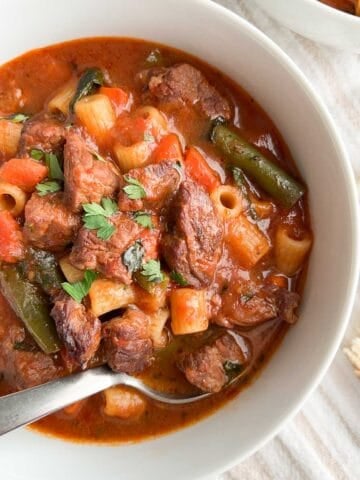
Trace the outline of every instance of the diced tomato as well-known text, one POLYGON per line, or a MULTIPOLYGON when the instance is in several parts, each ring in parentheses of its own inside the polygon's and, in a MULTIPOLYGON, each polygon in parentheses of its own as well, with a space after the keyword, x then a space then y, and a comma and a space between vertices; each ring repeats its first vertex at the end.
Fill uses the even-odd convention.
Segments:
POLYGON ((117 87, 100 87, 99 93, 107 96, 110 100, 115 110, 116 115, 118 115, 126 108, 129 98, 129 94, 122 89, 117 87))
POLYGON ((186 152, 185 157, 185 169, 188 175, 201 185, 210 193, 216 188, 220 185, 220 180, 217 173, 211 168, 201 153, 197 149, 193 147, 189 147, 186 152))
POLYGON ((13 158, 3 164, 0 168, 0 180, 10 183, 17 186, 26 192, 30 192, 34 191, 36 185, 48 176, 48 168, 44 164, 29 158, 13 158))
POLYGON ((15 263, 20 260, 24 257, 24 245, 22 232, 20 226, 8 211, 2 211, 0 214, 0 260, 6 262, 11 263, 15 263))
POLYGON ((152 158, 154 163, 158 163, 165 160, 175 160, 182 161, 183 158, 182 151, 179 139, 177 135, 172 133, 161 138, 160 142, 156 148, 153 153, 153 157, 152 158))

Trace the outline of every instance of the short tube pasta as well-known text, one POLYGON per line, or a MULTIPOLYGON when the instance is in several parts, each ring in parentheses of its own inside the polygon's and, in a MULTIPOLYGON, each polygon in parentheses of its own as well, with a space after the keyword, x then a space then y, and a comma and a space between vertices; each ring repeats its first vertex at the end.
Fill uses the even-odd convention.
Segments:
POLYGON ((214 190, 210 195, 214 205, 217 211, 221 217, 225 220, 231 218, 235 218, 239 216, 243 209, 243 203, 242 198, 238 190, 234 187, 227 185, 221 185, 214 190))
POLYGON ((49 101, 48 106, 48 110, 51 112, 60 112, 67 116, 69 109, 69 105, 71 101, 75 94, 77 86, 77 79, 73 78, 63 86, 53 98, 49 101))
POLYGON ((275 259, 277 268, 286 275, 291 276, 295 274, 299 270, 311 248, 312 242, 310 234, 306 234, 303 238, 298 240, 291 237, 288 233, 286 227, 280 226, 277 230, 275 237, 275 259))
POLYGON ((63 257, 59 260, 59 264, 62 271, 67 281, 71 283, 74 283, 82 280, 84 276, 84 272, 82 270, 78 269, 71 264, 69 260, 69 255, 63 257))
POLYGON ((150 334, 153 344, 154 348, 162 348, 166 346, 168 340, 168 336, 165 330, 164 330, 166 323, 170 316, 170 311, 166 308, 161 308, 156 312, 150 315, 148 315, 150 319, 150 334))
POLYGON ((75 103, 75 112, 82 125, 84 125, 88 131, 97 141, 101 142, 108 131, 114 126, 116 119, 115 113, 110 100, 106 95, 100 94, 95 94, 83 98, 75 103))
POLYGON ((0 120, 0 152, 4 155, 8 157, 15 156, 18 149, 19 142, 21 134, 22 129, 22 125, 8 120, 0 120))
POLYGON ((145 106, 137 109, 135 113, 134 112, 134 117, 140 117, 144 118, 149 129, 152 134, 156 137, 167 130, 167 121, 164 115, 156 108, 152 106, 145 106))
POLYGON ((24 209, 27 198, 26 193, 18 187, 9 183, 5 182, 0 182, 0 212, 5 210, 12 214, 15 217, 19 215, 24 209))
POLYGON ((98 279, 93 282, 89 292, 89 296, 91 309, 95 316, 99 316, 116 309, 125 307, 135 302, 135 295, 133 287, 115 281, 104 279, 98 279))
POLYGON ((117 142, 114 147, 114 151, 117 163, 122 173, 125 173, 134 168, 145 166, 149 162, 153 148, 150 142, 145 141, 141 141, 129 146, 125 146, 117 142))
POLYGON ((189 288, 180 288, 172 291, 170 299, 171 309, 171 328, 174 334, 177 335, 189 334, 207 330, 209 323, 206 302, 205 290, 197 290, 189 288))

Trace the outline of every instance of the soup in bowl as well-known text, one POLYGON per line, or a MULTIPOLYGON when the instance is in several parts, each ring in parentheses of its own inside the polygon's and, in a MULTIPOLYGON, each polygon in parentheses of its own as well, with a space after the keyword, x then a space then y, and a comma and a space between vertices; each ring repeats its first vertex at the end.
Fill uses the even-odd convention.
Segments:
MULTIPOLYGON (((295 412, 323 374, 339 343, 353 299, 357 269, 356 206, 353 183, 344 151, 328 115, 306 81, 284 54, 250 25, 209 2, 187 2, 164 10, 160 1, 136 13, 130 3, 122 3, 121 20, 95 14, 96 6, 87 6, 87 23, 69 22, 65 33, 54 28, 64 11, 41 11, 54 21, 41 39, 35 24, 31 44, 11 44, 1 60, 8 61, 24 50, 81 36, 88 39, 64 43, 31 52, 2 66, 0 77, 10 95, 3 100, 21 102, 4 109, 1 122, 18 133, 18 141, 2 161, 3 181, 25 193, 20 199, 8 192, 3 203, 3 224, 11 226, 11 237, 17 247, 3 253, 2 281, 4 296, 17 295, 12 285, 30 285, 48 303, 45 343, 17 306, 17 320, 3 300, 4 317, 15 337, 7 351, 15 358, 38 358, 40 367, 30 369, 37 384, 45 381, 40 374, 63 374, 105 362, 113 369, 140 374, 159 389, 219 392, 205 402, 181 411, 154 404, 133 392, 111 391, 43 420, 37 428, 58 435, 50 438, 27 429, 1 438, 0 446, 5 470, 13 468, 16 445, 23 445, 28 467, 16 463, 18 477, 34 466, 39 478, 46 477, 47 467, 60 451, 65 455, 60 476, 74 471, 73 455, 76 451, 76 468, 91 477, 101 470, 114 478, 119 467, 127 478, 142 478, 144 468, 152 477, 196 478, 220 471, 246 455, 277 430, 284 419, 295 412), (145 442, 116 446, 61 443, 58 436, 92 441, 135 440, 187 426, 182 430, 145 442), (237 396, 238 386, 226 387, 233 375, 255 380, 237 396), (299 245, 300 259, 290 267, 281 254, 299 245), (185 32, 199 16, 207 16, 202 30, 194 29, 191 45, 185 32), (315 238, 308 274, 299 275, 315 238), (259 376, 253 376, 275 347, 279 347, 259 376), (26 185, 14 181, 26 161, 26 185), (175 30, 165 26, 187 17, 187 25, 175 30), (211 49, 200 40, 211 31, 211 49), (146 15, 156 10, 156 29, 146 15), (46 460, 40 464, 33 459, 46 451, 46 460), (331 185, 337 188, 337 198, 327 195, 331 185), (46 285, 40 266, 46 258, 46 285), (279 346, 285 329, 298 317, 279 346), (141 41, 123 37, 131 35, 152 40, 141 41), (306 199, 309 194, 311 230, 306 199), (343 257, 332 255, 341 246, 343 257), (5 180, 3 172, 16 168, 5 180), (104 35, 123 38, 89 38, 104 35), (53 265, 58 275, 49 277, 53 265), (42 172, 34 182, 33 171, 42 172), (15 211, 23 198, 23 210, 15 211), (184 11, 193 13, 191 22, 184 11)), ((9 363, 15 375, 7 373, 6 388, 25 388, 30 373, 15 368, 25 362, 9 363)), ((117 2, 107 5, 117 11, 117 2)))

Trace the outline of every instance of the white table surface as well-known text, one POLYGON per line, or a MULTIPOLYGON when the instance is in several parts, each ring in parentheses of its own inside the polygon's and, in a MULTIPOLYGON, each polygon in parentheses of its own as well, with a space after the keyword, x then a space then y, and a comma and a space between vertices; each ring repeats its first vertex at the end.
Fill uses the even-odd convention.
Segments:
MULTIPOLYGON (((331 367, 321 384, 307 402, 299 414, 283 429, 281 433, 255 454, 222 476, 222 480, 360 480, 360 379, 355 375, 351 365, 340 349, 331 367)), ((360 55, 339 51, 317 44, 298 35, 285 28, 265 14, 250 0, 217 0, 218 3, 234 11, 251 22, 277 43, 298 65, 324 100, 338 127, 346 144, 356 177, 360 180, 360 55)), ((360 327, 360 294, 343 344, 348 344, 356 329, 360 327)))

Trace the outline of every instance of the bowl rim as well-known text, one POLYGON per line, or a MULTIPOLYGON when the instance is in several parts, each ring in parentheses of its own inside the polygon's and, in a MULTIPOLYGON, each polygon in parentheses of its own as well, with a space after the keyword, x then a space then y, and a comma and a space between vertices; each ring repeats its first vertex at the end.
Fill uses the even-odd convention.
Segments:
MULTIPOLYGON (((342 312, 337 324, 336 334, 328 346, 327 351, 314 374, 310 377, 297 401, 292 403, 279 418, 273 428, 269 428, 259 439, 240 452, 235 453, 236 447, 224 458, 220 457, 208 462, 213 470, 209 472, 209 465, 202 465, 198 470, 197 479, 203 479, 220 474, 229 469, 259 449, 279 432, 286 422, 291 420, 301 408, 305 402, 320 382, 331 363, 340 344, 349 320, 356 293, 360 266, 359 247, 359 210, 357 200, 357 194, 350 161, 334 122, 321 98, 313 88, 311 84, 289 56, 268 37, 242 17, 211 0, 185 0, 185 8, 195 4, 200 8, 211 11, 216 14, 223 23, 231 23, 236 29, 240 29, 247 33, 252 40, 257 43, 283 67, 289 76, 295 77, 302 91, 303 96, 307 96, 313 108, 317 112, 327 131, 329 142, 331 138, 339 160, 344 170, 344 181, 349 193, 349 199, 350 215, 353 221, 349 228, 352 240, 353 261, 349 273, 343 303, 342 312)), ((150 443, 154 439, 149 439, 150 443)))
MULTIPOLYGON (((303 88, 325 124, 336 148, 342 161, 346 177, 348 191, 351 198, 351 216, 353 220, 352 231, 353 260, 348 278, 347 300, 344 304, 342 316, 339 320, 337 332, 328 348, 327 354, 322 360, 317 371, 308 382, 306 392, 295 405, 289 407, 275 427, 271 429, 257 442, 250 446, 236 458, 223 464, 223 467, 217 469, 214 475, 219 475, 232 468, 259 450, 279 433, 284 427, 289 422, 294 418, 314 391, 318 386, 328 370, 339 348, 347 327, 349 323, 355 300, 357 289, 360 282, 359 276, 360 270, 360 209, 358 203, 358 196, 354 174, 348 154, 343 141, 337 129, 335 122, 321 97, 316 91, 310 82, 293 60, 269 37, 243 17, 212 0, 195 0, 195 3, 207 5, 215 9, 219 15, 223 15, 230 21, 238 22, 242 28, 247 29, 262 46, 274 54, 290 74, 294 74, 301 83, 303 88)), ((313 0, 301 0, 310 3, 318 3, 320 8, 327 10, 337 10, 313 0)), ((352 17, 352 15, 340 12, 344 16, 352 17)))

